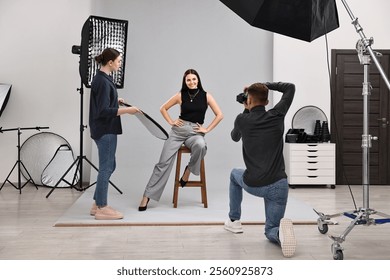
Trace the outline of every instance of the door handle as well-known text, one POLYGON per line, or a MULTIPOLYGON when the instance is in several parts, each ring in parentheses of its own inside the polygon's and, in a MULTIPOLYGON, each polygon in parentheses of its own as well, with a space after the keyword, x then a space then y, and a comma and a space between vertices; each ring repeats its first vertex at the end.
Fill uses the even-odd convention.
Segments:
POLYGON ((386 128, 389 124, 389 120, 388 122, 387 118, 378 118, 380 119, 376 119, 381 122, 381 126, 384 128, 386 128))

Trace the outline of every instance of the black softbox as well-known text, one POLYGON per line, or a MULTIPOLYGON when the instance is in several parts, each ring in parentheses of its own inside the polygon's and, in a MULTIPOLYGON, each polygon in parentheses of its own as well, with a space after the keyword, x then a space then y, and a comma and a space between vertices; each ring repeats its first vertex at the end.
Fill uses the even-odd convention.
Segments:
POLYGON ((109 47, 118 50, 122 55, 122 64, 119 70, 112 74, 114 83, 117 88, 123 88, 124 86, 126 51, 128 27, 128 20, 123 20, 94 16, 90 16, 86 21, 83 26, 81 34, 80 59, 80 67, 79 69, 82 82, 88 88, 90 89, 93 78, 99 69, 99 65, 95 60, 95 56, 99 55, 104 49, 109 47))
POLYGON ((9 99, 9 98, 11 91, 12 85, 8 84, 1 84, 0 82, 0 116, 1 116, 6 106, 9 99))
POLYGON ((252 26, 298 39, 310 42, 319 37, 339 27, 339 22, 337 8, 335 0, 242 0, 220 0, 223 3, 252 26))

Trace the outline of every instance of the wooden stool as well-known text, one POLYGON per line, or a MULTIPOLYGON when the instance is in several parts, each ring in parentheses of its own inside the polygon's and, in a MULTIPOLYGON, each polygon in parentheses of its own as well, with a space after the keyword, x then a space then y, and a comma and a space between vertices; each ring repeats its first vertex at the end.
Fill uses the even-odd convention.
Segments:
MULTIPOLYGON (((176 171, 175 176, 174 189, 173 200, 174 208, 177 208, 178 196, 178 192, 179 188, 181 188, 180 182, 181 170, 181 162, 182 154, 185 153, 191 153, 190 149, 184 145, 182 145, 177 154, 176 171)), ((198 181, 188 181, 184 188, 191 187, 200 187, 201 189, 201 200, 204 205, 204 209, 208 207, 207 200, 206 186, 205 169, 204 159, 202 159, 200 169, 200 180, 198 181)))

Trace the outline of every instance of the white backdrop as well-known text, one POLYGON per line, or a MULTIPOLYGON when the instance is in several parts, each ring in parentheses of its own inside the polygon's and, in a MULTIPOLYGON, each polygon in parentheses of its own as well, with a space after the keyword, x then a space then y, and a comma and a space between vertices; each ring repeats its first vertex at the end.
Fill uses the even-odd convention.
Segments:
MULTIPOLYGON (((219 178, 221 183, 217 185, 226 189, 231 168, 242 165, 241 144, 230 141, 230 134, 235 116, 244 109, 236 100, 236 96, 244 86, 254 82, 272 79, 272 34, 249 26, 219 1, 210 1, 206 0, 196 1, 168 0, 130 1, 121 0, 113 3, 102 1, 96 7, 96 12, 110 17, 125 18, 129 19, 129 32, 125 87, 119 94, 129 103, 137 106, 153 117, 169 132, 170 129, 158 110, 163 103, 180 89, 184 71, 189 68, 194 68, 199 72, 204 88, 212 94, 220 106, 225 116, 221 123, 206 138, 208 145, 208 153, 206 157, 207 180, 219 178)), ((119 137, 117 159, 117 170, 112 178, 113 182, 120 186, 139 189, 139 199, 150 176, 154 165, 158 161, 164 141, 155 138, 132 116, 122 116, 124 134, 119 137)), ((204 122, 206 126, 211 122, 214 115, 210 109, 204 122)), ((172 117, 177 117, 179 113, 178 106, 170 111, 172 117)), ((167 185, 170 190, 173 185, 173 173, 167 185)), ((92 158, 97 159, 94 144, 92 158)), ((92 172, 91 182, 97 177, 92 172)))
MULTIPOLYGON (((230 132, 234 118, 243 108, 234 100, 244 86, 254 82, 272 80, 272 34, 249 26, 219 1, 161 0, 65 1, 36 0, 32 5, 30 1, 1 0, 0 5, 0 32, 3 42, 0 46, 3 66, 0 70, 1 82, 13 84, 11 98, 5 111, 0 120, 0 127, 50 126, 50 131, 60 134, 70 142, 77 155, 79 150, 79 95, 76 89, 80 84, 78 69, 78 56, 71 53, 71 46, 79 44, 82 25, 90 14, 100 16, 129 20, 129 35, 127 53, 125 87, 119 93, 128 102, 141 108, 169 130, 159 111, 160 105, 180 89, 182 75, 187 68, 196 68, 200 74, 204 87, 213 94, 225 115, 225 119, 207 138, 209 149, 207 160, 208 176, 213 175, 211 170, 221 168, 227 173, 232 166, 241 165, 241 146, 230 141, 230 132)), ((129 116, 122 116, 124 134, 120 138, 118 150, 118 167, 113 179, 120 186, 128 182, 144 186, 160 153, 163 142, 153 137, 141 126, 136 118, 129 116)), ((0 136, 0 178, 6 177, 16 159, 16 133, 5 133, 0 136)), ((90 149, 96 146, 90 142, 88 128, 84 133, 85 154, 96 163, 96 158, 90 149)), ((84 124, 87 124, 88 114, 89 90, 85 88, 84 101, 84 124)), ((23 141, 35 132, 26 132, 21 136, 23 141)), ((210 111, 206 117, 206 125, 211 121, 212 115, 210 111)), ((89 179, 88 165, 84 176, 84 181, 89 179)), ((10 180, 17 181, 15 172, 10 180)), ((172 116, 178 114, 173 109, 172 116)))

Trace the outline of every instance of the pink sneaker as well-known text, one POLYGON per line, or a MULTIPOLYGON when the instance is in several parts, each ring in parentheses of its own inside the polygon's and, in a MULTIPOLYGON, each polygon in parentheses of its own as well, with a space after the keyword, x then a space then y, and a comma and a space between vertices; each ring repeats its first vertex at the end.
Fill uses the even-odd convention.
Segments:
POLYGON ((98 208, 95 202, 94 202, 91 208, 90 213, 91 216, 95 216, 97 209, 98 208))
POLYGON ((115 210, 109 206, 104 206, 106 207, 98 208, 97 209, 95 215, 95 219, 98 220, 114 220, 121 219, 123 218, 123 214, 118 211, 115 210))

